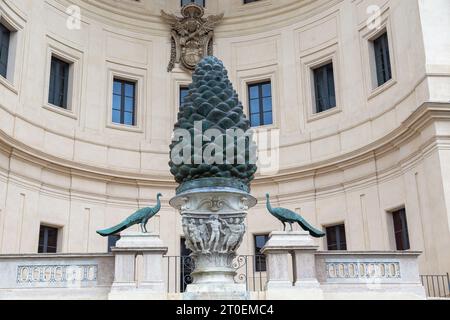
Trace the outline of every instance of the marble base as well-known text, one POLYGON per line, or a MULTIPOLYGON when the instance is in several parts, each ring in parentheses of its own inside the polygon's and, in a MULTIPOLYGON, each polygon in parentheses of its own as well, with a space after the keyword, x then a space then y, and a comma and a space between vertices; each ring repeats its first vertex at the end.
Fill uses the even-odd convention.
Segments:
POLYGON ((216 283, 211 283, 191 284, 187 286, 186 290, 183 294, 183 300, 249 300, 250 298, 249 292, 247 292, 245 284, 221 283, 214 282, 216 283))
POLYGON ((244 191, 232 188, 216 186, 217 187, 204 187, 186 190, 170 200, 170 205, 179 210, 182 216, 182 225, 186 240, 186 245, 192 252, 191 256, 195 264, 195 268, 191 274, 194 283, 188 285, 182 299, 191 300, 244 300, 249 299, 245 284, 235 284, 236 269, 233 261, 236 256, 236 252, 242 241, 246 230, 244 222, 248 209, 256 204, 256 199, 244 191))
POLYGON ((115 255, 115 277, 108 298, 112 300, 145 299, 149 300, 156 299, 166 299, 167 297, 162 268, 163 256, 167 251, 158 235, 149 233, 133 232, 124 232, 114 248, 112 250, 115 255), (142 281, 137 282, 138 275, 136 273, 136 256, 141 253, 143 257, 143 262, 142 281))

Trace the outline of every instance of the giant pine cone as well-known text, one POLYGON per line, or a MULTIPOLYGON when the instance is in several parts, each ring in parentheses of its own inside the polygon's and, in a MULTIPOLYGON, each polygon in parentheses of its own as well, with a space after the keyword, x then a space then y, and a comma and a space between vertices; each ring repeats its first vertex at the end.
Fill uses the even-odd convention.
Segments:
MULTIPOLYGON (((243 108, 237 94, 228 78, 227 73, 221 61, 213 56, 209 56, 202 59, 198 64, 192 77, 193 81, 189 87, 189 92, 178 114, 178 120, 175 126, 175 130, 179 128, 190 130, 192 155, 194 151, 194 134, 202 134, 194 131, 194 121, 202 121, 203 133, 208 129, 213 128, 220 130, 223 140, 223 150, 228 147, 234 149, 234 158, 232 163, 227 163, 224 159, 223 164, 208 164, 203 162, 199 164, 189 163, 175 164, 172 160, 169 162, 170 170, 177 182, 181 183, 202 178, 232 178, 237 179, 248 186, 257 169, 256 164, 250 162, 249 152, 256 152, 256 146, 250 135, 242 136, 234 140, 234 144, 226 146, 226 129, 240 129, 245 132, 251 127, 243 112, 243 108), (236 152, 238 143, 245 143, 245 150, 237 150, 241 153, 236 152)), ((220 138, 213 141, 202 141, 203 150, 220 142, 220 138)), ((182 141, 174 141, 170 146, 171 151, 182 141)), ((224 150, 223 160, 226 155, 224 150)))

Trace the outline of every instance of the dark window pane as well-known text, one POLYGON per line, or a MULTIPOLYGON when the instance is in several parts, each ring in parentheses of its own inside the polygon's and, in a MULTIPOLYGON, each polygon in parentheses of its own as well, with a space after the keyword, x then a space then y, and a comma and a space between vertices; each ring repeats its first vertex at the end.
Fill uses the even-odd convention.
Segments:
POLYGON ((393 217, 394 229, 395 238, 396 242, 396 246, 397 250, 406 250, 410 249, 409 237, 407 224, 406 213, 405 209, 403 208, 392 213, 393 217))
POLYGON ((195 3, 199 5, 204 7, 205 5, 205 0, 181 0, 181 6, 183 6, 189 3, 195 3))
POLYGON ((121 102, 121 96, 119 95, 114 94, 113 97, 113 109, 115 109, 120 110, 121 102))
POLYGON ((261 0, 244 0, 244 4, 246 4, 259 1, 261 0))
POLYGON ((266 262, 265 257, 261 252, 261 250, 264 246, 268 240, 269 236, 270 235, 257 235, 254 237, 255 249, 255 258, 254 262, 255 266, 255 271, 260 272, 266 271, 266 262))
POLYGON ((112 117, 112 121, 115 123, 121 123, 121 114, 120 110, 115 110, 113 109, 112 117))
POLYGON ((113 96, 112 117, 112 121, 115 123, 129 125, 135 125, 135 116, 136 102, 135 98, 136 88, 136 83, 131 82, 123 80, 115 79, 114 78, 113 96))
POLYGON ((8 60, 9 53, 10 35, 11 34, 10 30, 6 28, 3 24, 0 23, 0 75, 5 78, 6 78, 7 74, 8 60))
POLYGON ((133 98, 125 97, 125 111, 128 112, 133 112, 134 108, 134 100, 133 98))
POLYGON ((271 82, 263 82, 261 83, 252 84, 248 86, 249 104, 249 109, 251 126, 256 126, 272 124, 273 123, 272 114, 272 107, 271 86, 271 82))
POLYGON ((56 106, 63 108, 67 108, 68 89, 69 75, 69 70, 70 64, 57 58, 52 55, 51 62, 50 78, 49 91, 49 103, 56 106))
POLYGON ((260 124, 260 118, 259 114, 253 114, 255 115, 251 115, 251 125, 252 127, 256 126, 259 126, 260 124))
POLYGON ((259 113, 259 99, 252 99, 254 100, 250 100, 250 113, 252 114, 259 113))
POLYGON ((120 235, 109 235, 108 238, 108 252, 112 252, 112 247, 115 247, 117 242, 120 238, 120 235))
POLYGON ((180 99, 179 104, 180 102, 180 107, 185 103, 185 99, 187 96, 189 92, 189 88, 184 86, 180 87, 180 99))
POLYGON ((268 84, 264 84, 262 87, 262 89, 263 97, 270 97, 272 96, 271 89, 271 85, 270 83, 268 84))
POLYGON ((391 69, 390 56, 389 49, 389 45, 387 33, 384 33, 376 39, 373 42, 376 67, 378 86, 381 86, 392 78, 391 69))
POLYGON ((41 225, 40 227, 39 238, 38 249, 38 253, 56 253, 57 251, 58 230, 57 228, 49 227, 41 225))
POLYGON ((113 89, 113 94, 116 94, 120 96, 122 93, 122 86, 121 82, 115 81, 114 80, 113 89))
POLYGON ((346 241, 345 228, 344 223, 340 225, 326 227, 326 231, 327 245, 328 250, 347 250, 346 241))
POLYGON ((125 112, 124 115, 124 124, 129 125, 133 125, 134 123, 133 118, 133 114, 129 112, 125 112))
POLYGON ((258 86, 251 86, 249 89, 250 95, 250 99, 260 98, 259 97, 259 90, 258 86))
POLYGON ((270 97, 266 98, 263 98, 263 111, 265 112, 270 111, 271 113, 272 109, 272 98, 270 97))
POLYGON ((135 88, 134 84, 125 84, 125 95, 128 97, 134 98, 134 92, 135 88))
POLYGON ((272 124, 273 122, 272 117, 272 113, 270 112, 264 112, 264 124, 267 125, 272 124))
POLYGON ((321 67, 320 67, 313 70, 314 78, 315 99, 316 107, 316 112, 319 113, 327 110, 332 108, 336 106, 335 89, 334 78, 333 65, 334 64, 330 63, 321 67))

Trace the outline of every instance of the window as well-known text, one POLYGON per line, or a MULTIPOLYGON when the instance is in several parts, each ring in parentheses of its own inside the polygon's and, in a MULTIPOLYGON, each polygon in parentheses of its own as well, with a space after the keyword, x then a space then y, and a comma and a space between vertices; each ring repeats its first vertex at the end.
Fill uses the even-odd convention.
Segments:
POLYGON ((192 251, 186 246, 186 242, 185 238, 181 238, 180 241, 180 288, 181 292, 185 292, 187 285, 192 283, 193 278, 191 274, 194 268, 193 258, 191 256, 192 251))
POLYGON ((186 96, 188 95, 189 89, 187 86, 180 86, 180 90, 179 103, 180 108, 184 103, 186 96))
POLYGON ((67 109, 68 88, 69 76, 69 72, 70 64, 57 58, 54 56, 52 56, 51 61, 50 81, 49 90, 49 103, 62 108, 67 109))
POLYGON ((244 4, 246 4, 259 1, 261 0, 244 0, 244 4))
POLYGON ((272 112, 272 96, 271 83, 270 81, 264 82, 248 85, 249 106, 250 120, 251 126, 253 127, 272 124, 273 123, 272 112))
POLYGON ((120 235, 109 235, 108 238, 108 252, 112 252, 112 248, 116 246, 117 241, 120 239, 120 235))
POLYGON ((334 79, 333 64, 329 63, 325 65, 317 68, 313 70, 314 78, 315 101, 316 107, 316 113, 319 113, 335 107, 336 107, 336 103, 335 88, 334 79))
POLYGON ((381 86, 392 78, 391 65, 390 61, 389 44, 388 40, 387 31, 373 41, 374 54, 377 77, 378 86, 381 86))
POLYGON ((205 7, 205 0, 181 0, 181 6, 183 6, 190 3, 195 3, 201 6, 205 7))
POLYGON ((255 266, 255 271, 259 272, 263 272, 266 271, 266 260, 265 255, 261 254, 261 250, 269 239, 269 235, 256 235, 254 236, 255 246, 255 262, 254 260, 255 266))
POLYGON ((410 249, 410 247, 408 231, 406 215, 406 211, 403 207, 402 209, 392 212, 394 228, 394 230, 396 245, 397 250, 406 250, 410 249))
POLYGON ((135 126, 135 113, 136 105, 135 101, 136 89, 136 83, 124 80, 114 79, 113 90, 113 102, 112 119, 113 123, 135 126))
POLYGON ((331 226, 330 227, 326 227, 326 231, 327 245, 328 250, 347 250, 346 241, 345 231, 345 227, 343 223, 339 225, 331 226))
POLYGON ((58 230, 57 228, 41 225, 40 228, 39 238, 38 253, 56 253, 57 251, 58 230))
POLYGON ((0 75, 5 78, 7 77, 7 73, 8 61, 9 51, 10 41, 11 31, 2 24, 0 22, 0 75))

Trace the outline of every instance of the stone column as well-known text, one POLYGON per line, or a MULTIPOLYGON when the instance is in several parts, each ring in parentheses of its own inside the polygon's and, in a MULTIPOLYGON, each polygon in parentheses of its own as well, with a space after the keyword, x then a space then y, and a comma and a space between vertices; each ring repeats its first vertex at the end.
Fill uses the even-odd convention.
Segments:
POLYGON ((245 283, 237 284, 234 279, 236 272, 232 262, 236 256, 236 252, 242 241, 245 230, 244 220, 248 209, 256 204, 256 199, 247 193, 236 189, 216 187, 194 189, 181 193, 170 201, 171 205, 181 211, 183 228, 186 239, 186 245, 192 252, 195 268, 192 274, 193 282, 187 286, 183 299, 248 299, 245 283))
POLYGON ((148 233, 134 232, 123 232, 113 251, 115 258, 115 276, 108 299, 166 299, 166 293, 163 272, 163 256, 167 251, 167 247, 164 247, 158 235, 148 233), (139 253, 143 255, 143 275, 142 280, 138 285, 136 270, 136 257, 139 253))
POLYGON ((323 294, 316 276, 315 259, 315 253, 318 248, 313 239, 307 231, 279 232, 277 231, 270 234, 269 240, 261 251, 267 256, 267 278, 268 276, 266 299, 323 299, 323 294), (292 266, 289 262, 290 257, 292 257, 292 266))

